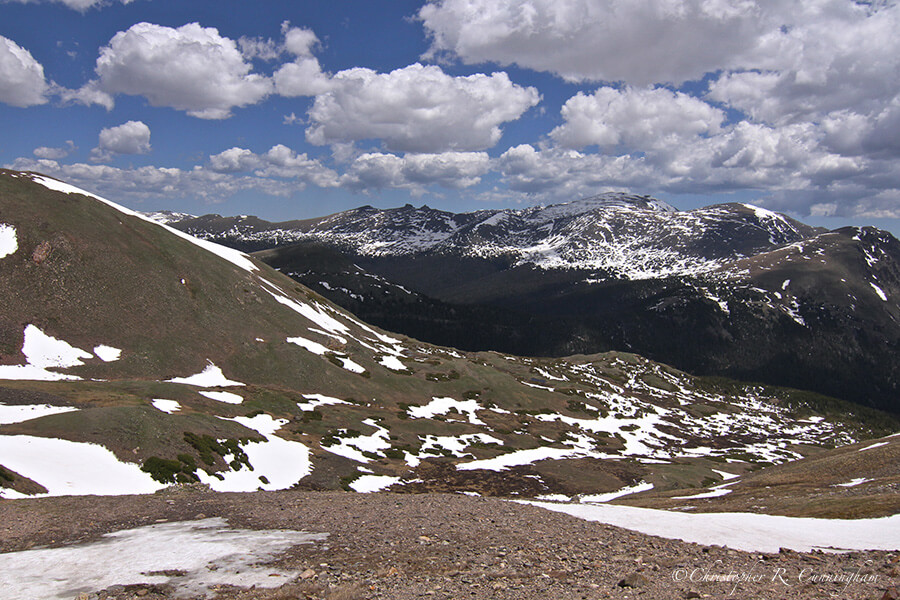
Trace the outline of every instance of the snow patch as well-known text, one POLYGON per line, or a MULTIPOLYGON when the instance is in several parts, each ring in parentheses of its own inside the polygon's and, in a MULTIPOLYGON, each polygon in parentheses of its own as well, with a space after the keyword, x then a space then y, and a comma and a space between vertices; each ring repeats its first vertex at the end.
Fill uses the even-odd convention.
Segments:
POLYGON ((200 468, 196 472, 202 483, 207 483, 214 491, 229 492, 248 492, 260 489, 271 491, 289 488, 311 473, 312 469, 309 450, 303 443, 285 440, 274 433, 289 422, 285 419, 275 419, 266 413, 252 417, 237 417, 229 419, 257 432, 264 437, 267 441, 241 444, 242 449, 246 454, 254 470, 243 468, 237 471, 218 472, 222 479, 208 475, 200 468))
POLYGON ((122 350, 110 346, 102 345, 98 345, 93 350, 94 355, 104 362, 113 362, 119 360, 122 350))
POLYGON ((683 513, 610 504, 591 505, 577 504, 563 504, 519 501, 591 521, 600 522, 652 535, 706 545, 719 545, 750 552, 778 552, 779 548, 786 548, 800 552, 809 552, 814 549, 826 549, 843 551, 864 550, 900 550, 900 515, 877 519, 836 520, 788 517, 748 513, 683 513))
POLYGON ((0 379, 56 381, 61 380, 80 380, 80 377, 49 371, 50 368, 66 368, 83 365, 82 359, 89 359, 94 356, 81 349, 74 347, 62 340, 57 339, 45 334, 36 326, 30 324, 25 328, 22 352, 26 356, 27 365, 6 365, 0 366, 0 379))
POLYGON ((642 481, 632 486, 626 487, 616 491, 602 494, 580 496, 580 502, 585 503, 605 503, 617 498, 650 490, 655 487, 652 483, 642 481))
POLYGON ((340 399, 317 394, 304 394, 303 398, 310 400, 310 402, 304 403, 297 403, 298 408, 303 411, 306 412, 312 411, 319 406, 342 404, 350 404, 350 403, 340 399))
POLYGON ((244 398, 238 394, 222 391, 198 391, 199 394, 213 400, 225 403, 234 404, 242 404, 244 398))
POLYGON ((324 354, 330 350, 323 345, 302 337, 292 337, 285 340, 288 342, 300 346, 309 351, 320 356, 324 354))
POLYGON ((481 410, 484 408, 474 400, 459 401, 448 397, 433 397, 432 401, 428 404, 423 406, 412 406, 407 409, 409 416, 416 419, 421 418, 431 419, 435 416, 448 414, 452 409, 456 410, 467 415, 469 423, 479 425, 486 425, 476 415, 476 410, 481 410))
POLYGON ((230 380, 225 377, 221 369, 208 360, 208 365, 201 373, 183 378, 174 378, 167 381, 169 382, 195 386, 200 387, 222 387, 243 386, 246 384, 239 382, 230 380))
POLYGON ((180 403, 174 400, 162 399, 153 399, 151 402, 154 407, 159 410, 166 413, 171 414, 175 412, 180 411, 181 407, 180 403))
POLYGON ((263 565, 292 546, 324 540, 327 535, 285 530, 258 530, 230 529, 223 517, 202 520, 159 524, 107 534, 98 542, 53 548, 46 548, 0 554, 0 568, 5 584, 0 592, 0 600, 17 600, 21 598, 40 598, 48 600, 70 600, 81 590, 98 590, 117 584, 172 584, 176 597, 204 597, 213 585, 268 588, 280 586, 292 580, 297 574, 263 565), (187 572, 182 576, 147 575, 166 571, 187 572))
POLYGON ((879 442, 874 444, 873 444, 863 448, 859 449, 859 452, 865 451, 879 447, 887 445, 889 442, 879 442))
MULTIPOLYGON (((155 481, 136 464, 122 462, 109 450, 99 445, 52 438, 47 438, 23 435, 0 435, 0 452, 4 466, 40 484, 48 490, 48 495, 114 495, 152 493, 165 486, 155 481)), ((4 493, 0 488, 0 496, 4 493)))
POLYGON ((887 302, 888 300, 887 296, 881 288, 875 284, 871 282, 870 281, 870 285, 881 299, 883 301, 887 302))
POLYGON ((405 365, 395 356, 382 356, 378 358, 379 364, 391 370, 398 371, 406 371, 407 369, 405 365))
POLYGON ((17 251, 18 247, 16 229, 11 225, 0 223, 0 259, 4 258, 11 255, 17 251))
POLYGON ((72 407, 64 407, 45 404, 39 405, 7 405, 0 402, 0 425, 7 424, 18 423, 48 415, 76 411, 79 409, 72 407))
POLYGON ((862 477, 860 478, 855 478, 848 482, 836 484, 831 487, 853 487, 872 481, 872 479, 862 477))
POLYGON ((380 491, 400 481, 400 477, 387 476, 381 475, 363 475, 349 484, 350 488, 359 493, 370 493, 380 491))

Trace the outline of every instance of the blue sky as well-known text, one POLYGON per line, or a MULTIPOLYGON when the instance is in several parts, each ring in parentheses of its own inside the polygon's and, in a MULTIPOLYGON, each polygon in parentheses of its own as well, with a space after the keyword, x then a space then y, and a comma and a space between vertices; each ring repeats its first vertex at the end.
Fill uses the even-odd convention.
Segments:
POLYGON ((458 211, 566 201, 613 189, 653 195, 684 209, 721 202, 750 201, 826 227, 869 223, 900 232, 900 7, 892 0, 433 0, 344 0, 335 3, 269 0, 0 0, 0 166, 42 171, 142 211, 165 209, 195 213, 254 214, 273 220, 318 216, 366 204, 389 208, 409 202, 458 211))

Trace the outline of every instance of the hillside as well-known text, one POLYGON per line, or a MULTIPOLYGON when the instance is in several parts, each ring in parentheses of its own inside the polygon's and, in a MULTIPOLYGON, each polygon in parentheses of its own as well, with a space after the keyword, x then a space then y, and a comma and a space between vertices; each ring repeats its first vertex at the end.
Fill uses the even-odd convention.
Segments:
POLYGON ((554 206, 457 214, 410 206, 387 210, 365 207, 310 221, 274 224, 249 217, 226 218, 217 216, 176 219, 173 225, 200 236, 246 250, 270 247, 257 257, 371 322, 428 341, 472 351, 492 350, 539 357, 614 351, 635 352, 698 375, 718 375, 806 389, 898 413, 900 388, 900 243, 889 233, 872 228, 849 228, 828 232, 751 205, 727 204, 683 212, 648 197, 608 194, 554 206))
POLYGON ((381 332, 267 266, 240 253, 197 240, 41 174, 0 173, 0 219, 7 241, 0 263, 0 455, 2 495, 148 492, 171 482, 203 481, 217 490, 243 491, 292 487, 370 490, 465 490, 491 494, 534 496, 553 493, 584 495, 610 491, 645 480, 660 489, 698 485, 727 460, 745 470, 796 459, 820 447, 829 447, 895 431, 895 420, 832 400, 796 391, 697 378, 631 354, 613 353, 557 359, 529 359, 494 353, 464 353, 381 332))

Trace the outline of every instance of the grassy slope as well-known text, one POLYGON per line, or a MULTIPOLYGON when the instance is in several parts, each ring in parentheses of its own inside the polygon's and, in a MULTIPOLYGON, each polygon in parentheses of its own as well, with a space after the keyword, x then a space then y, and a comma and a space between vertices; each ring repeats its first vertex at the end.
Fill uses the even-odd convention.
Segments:
MULTIPOLYGON (((608 461, 586 458, 569 461, 546 461, 500 473, 454 470, 458 458, 436 455, 411 474, 403 459, 404 452, 419 452, 427 435, 457 436, 484 432, 503 440, 505 447, 469 446, 467 459, 493 457, 503 452, 547 446, 565 449, 568 436, 584 433, 572 424, 539 419, 538 411, 583 419, 590 416, 571 402, 583 402, 591 393, 606 399, 615 389, 636 406, 680 406, 673 392, 678 384, 705 394, 707 383, 636 357, 617 353, 553 361, 520 359, 489 353, 463 355, 407 339, 391 344, 305 288, 264 265, 251 274, 157 226, 80 195, 57 193, 25 179, 0 174, 0 221, 15 226, 20 250, 0 261, 0 364, 21 364, 22 330, 29 323, 86 351, 101 343, 123 349, 121 360, 105 364, 96 358, 67 372, 109 382, 0 382, 4 402, 30 403, 36 392, 51 394, 84 410, 0 427, 0 433, 41 435, 102 443, 124 460, 143 461, 155 456, 171 459, 186 452, 200 462, 199 450, 185 439, 185 431, 218 439, 260 439, 255 432, 220 418, 265 413, 290 421, 278 434, 304 443, 313 450, 315 471, 302 485, 336 487, 358 473, 358 464, 322 449, 322 439, 353 428, 368 436, 373 428, 361 422, 372 417, 390 431, 391 455, 379 452, 367 466, 377 473, 424 479, 418 489, 475 489, 488 493, 539 493, 558 491, 574 494, 607 491, 648 477, 664 488, 700 484, 717 461, 704 459, 679 460, 662 468, 632 460, 608 461), (161 380, 200 372, 210 359, 230 378, 249 384, 237 390, 245 401, 239 405, 223 404, 199 395, 196 389, 161 380), (465 415, 450 413, 429 419, 410 419, 405 407, 426 404, 434 397, 477 398, 482 407, 498 406, 509 412, 478 411, 485 425, 472 424, 465 415), (310 330, 319 326, 272 299, 261 279, 274 283, 295 301, 317 307, 346 326, 340 340, 310 330), (318 356, 285 341, 290 336, 304 336, 348 356, 367 370, 364 374, 351 373, 334 357, 318 356), (324 407, 309 415, 296 406, 310 392, 350 400, 350 404, 324 407), (408 372, 398 373, 379 365, 376 358, 392 345, 402 349, 408 372), (149 406, 153 398, 178 400, 183 412, 168 416, 149 406), (538 368, 555 370, 567 378, 566 384, 547 382, 538 368), (573 365, 589 365, 600 377, 580 377, 573 365), (50 245, 49 257, 34 261, 35 250, 50 245), (557 388, 555 392, 523 385, 524 381, 557 388)), ((774 402, 786 394, 777 390, 753 390, 737 385, 722 394, 719 389, 685 411, 700 416, 736 412, 729 400, 750 394, 774 402)), ((813 411, 846 421, 846 429, 858 438, 883 433, 855 417, 809 405, 797 417, 813 411)), ((611 432, 592 435, 596 448, 615 453, 624 448, 622 435, 611 432)), ((211 468, 227 469, 219 455, 211 468)), ((595 400, 600 411, 615 410, 595 400)), ((715 443, 728 447, 727 435, 715 443)))

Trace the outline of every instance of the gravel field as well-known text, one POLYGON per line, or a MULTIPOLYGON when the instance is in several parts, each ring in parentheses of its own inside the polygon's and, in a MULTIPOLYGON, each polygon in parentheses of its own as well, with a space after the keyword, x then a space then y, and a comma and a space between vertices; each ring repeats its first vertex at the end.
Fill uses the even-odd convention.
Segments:
MULTIPOLYGON (((844 554, 782 552, 764 555, 685 543, 644 535, 498 499, 448 494, 360 494, 340 492, 261 492, 249 494, 215 494, 199 487, 170 488, 154 495, 106 497, 59 497, 0 501, 0 549, 3 553, 97 542, 105 533, 157 524, 223 517, 231 528, 297 530, 328 535, 324 539, 291 547, 264 567, 289 572, 289 581, 272 588, 243 589, 226 585, 213 586, 207 597, 226 599, 329 599, 333 600, 437 598, 554 600, 608 598, 686 599, 693 598, 777 599, 786 598, 900 599, 900 552, 860 552, 844 554)), ((111 581, 101 589, 75 590, 70 598, 110 600, 184 598, 178 579, 184 574, 175 569, 144 581, 111 581)), ((0 598, 18 598, 14 574, 0 572, 0 598)))

